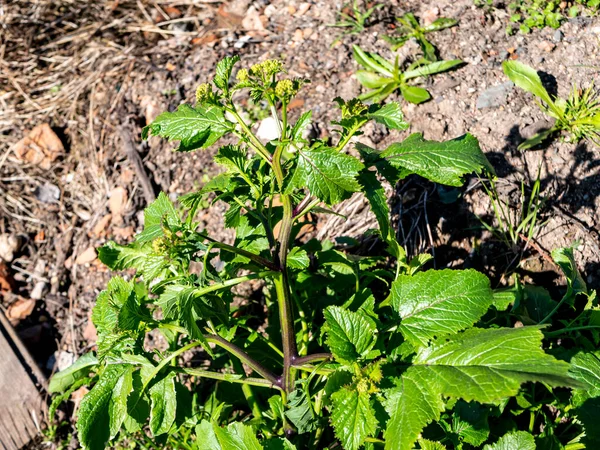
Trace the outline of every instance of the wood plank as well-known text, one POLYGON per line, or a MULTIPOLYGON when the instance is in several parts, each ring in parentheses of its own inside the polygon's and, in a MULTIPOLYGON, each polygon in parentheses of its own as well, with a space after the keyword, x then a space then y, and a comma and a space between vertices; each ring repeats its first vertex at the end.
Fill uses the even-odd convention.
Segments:
POLYGON ((16 333, 2 312, 0 312, 0 449, 7 450, 19 450, 38 435, 46 413, 46 404, 40 391, 45 390, 46 382, 45 378, 21 342, 16 333))

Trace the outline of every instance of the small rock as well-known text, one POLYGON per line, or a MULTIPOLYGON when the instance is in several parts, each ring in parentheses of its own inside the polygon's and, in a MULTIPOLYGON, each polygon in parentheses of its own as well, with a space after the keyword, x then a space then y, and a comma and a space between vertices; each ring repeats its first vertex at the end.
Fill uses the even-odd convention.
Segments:
POLYGON ((553 41, 557 43, 560 43, 563 39, 564 35, 561 30, 556 30, 553 36, 553 41))
POLYGON ((128 199, 127 190, 122 187, 116 187, 111 191, 109 201, 109 209, 112 215, 112 222, 116 224, 122 223, 123 219, 122 219, 127 203, 128 199))
POLYGON ((30 295, 31 299, 37 300, 41 300, 44 296, 47 290, 47 283, 44 281, 38 281, 35 285, 33 290, 31 291, 30 295))
POLYGON ((20 239, 18 236, 6 233, 0 234, 0 260, 3 260, 10 264, 14 258, 15 254, 19 251, 21 243, 20 239))
POLYGON ((34 194, 35 196, 40 202, 48 204, 57 203, 60 198, 60 189, 55 185, 46 181, 43 185, 36 187, 34 194))
POLYGON ((95 248, 93 246, 89 246, 85 251, 80 254, 79 255, 75 261, 76 264, 84 264, 93 262, 96 259, 97 255, 95 248))
POLYGON ((432 23, 439 17, 440 11, 438 7, 433 8, 426 11, 422 14, 423 24, 425 25, 429 25, 432 23))
POLYGON ((250 31, 257 30, 264 30, 264 26, 262 22, 259 14, 257 10, 254 6, 250 6, 247 11, 242 22, 242 27, 246 30, 250 31))
POLYGON ((477 109, 496 108, 506 103, 508 95, 512 90, 514 85, 512 82, 506 82, 500 85, 494 86, 489 88, 479 95, 476 105, 477 109))
POLYGON ((303 30, 299 29, 297 29, 294 33, 292 39, 295 42, 302 42, 304 39, 304 35, 303 30))
POLYGON ((112 218, 112 214, 107 214, 100 219, 93 228, 91 232, 91 235, 96 238, 104 237, 106 234, 110 223, 112 218))
POLYGON ((277 10, 277 7, 272 4, 270 4, 266 6, 263 12, 264 15, 269 18, 276 14, 277 10))
POLYGON ((556 45, 549 41, 544 40, 539 43, 538 44, 538 48, 548 53, 552 51, 556 46, 556 45))
POLYGON ((296 16, 301 16, 303 15, 310 9, 311 5, 310 3, 305 2, 300 4, 296 13, 296 16))
POLYGON ((261 142, 266 143, 272 140, 279 139, 280 135, 279 127, 275 121, 275 119, 271 117, 267 117, 261 121, 258 129, 256 135, 261 142))
POLYGON ((98 337, 97 335, 97 331, 91 319, 88 319, 87 325, 86 326, 83 332, 83 337, 90 343, 94 343, 96 342, 98 337))

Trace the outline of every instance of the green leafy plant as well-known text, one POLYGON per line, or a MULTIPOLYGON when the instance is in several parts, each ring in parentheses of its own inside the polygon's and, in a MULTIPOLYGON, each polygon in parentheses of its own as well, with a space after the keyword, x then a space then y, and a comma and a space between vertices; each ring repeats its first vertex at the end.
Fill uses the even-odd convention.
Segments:
MULTIPOLYGON (((385 4, 375 4, 369 7, 363 12, 358 0, 353 0, 351 8, 348 4, 342 7, 342 11, 338 12, 338 22, 329 25, 330 27, 343 28, 342 36, 360 34, 366 29, 369 24, 369 20, 376 10, 382 8, 385 4), (348 9, 352 10, 348 12, 344 11, 348 9)), ((338 42, 340 38, 338 38, 334 43, 338 42)))
POLYGON ((600 0, 578 0, 567 2, 560 0, 516 0, 507 5, 510 12, 510 21, 513 25, 507 26, 507 33, 511 34, 515 32, 515 26, 523 33, 529 33, 532 29, 549 27, 557 29, 567 17, 575 17, 586 11, 592 14, 598 11, 600 4, 600 0), (567 9, 568 3, 571 6, 567 9))
POLYGON ((587 139, 600 146, 600 99, 598 93, 594 88, 593 84, 583 90, 573 86, 571 93, 567 99, 563 99, 551 96, 544 87, 538 74, 533 68, 517 61, 504 61, 503 70, 510 80, 519 87, 532 94, 539 99, 537 103, 541 110, 555 120, 554 125, 547 130, 541 132, 521 143, 518 148, 523 151, 539 145, 548 139, 559 133, 566 134, 567 142, 578 142, 583 139, 587 139))
POLYGON ((447 71, 462 64, 461 60, 438 61, 426 64, 413 64, 401 72, 397 56, 394 62, 388 61, 378 54, 364 51, 359 46, 353 45, 353 52, 355 60, 367 70, 357 70, 356 75, 360 83, 369 90, 358 98, 364 101, 379 102, 384 100, 395 91, 399 90, 404 99, 411 103, 420 104, 430 99, 432 95, 424 88, 408 84, 410 80, 422 78, 447 71))
MULTIPOLYGON (((427 141, 418 133, 381 151, 357 144, 362 160, 347 152, 350 142, 372 120, 399 131, 407 127, 398 103, 367 106, 357 100, 336 99, 341 114, 336 141, 308 141, 302 136, 312 117, 309 111, 290 122, 287 106, 305 80, 286 78, 280 61, 269 60, 238 70, 233 84, 231 80, 237 56, 220 61, 213 81, 198 87, 196 106, 182 105, 175 111, 162 113, 142 133, 179 141, 179 152, 206 148, 229 134, 230 142, 219 148, 214 159, 227 170, 205 184, 201 190, 180 197, 176 205, 163 193, 144 211, 144 228, 130 245, 107 244, 99 250, 99 258, 113 270, 136 269, 133 278, 115 276, 98 298, 91 317, 98 331, 97 353, 83 355, 73 366, 53 376, 49 388, 60 402, 83 384, 92 388, 81 402, 76 423, 81 447, 96 450, 120 440, 145 448, 234 449, 375 448, 400 449, 481 446, 500 448, 508 442, 529 442, 540 435, 533 427, 501 437, 508 430, 521 430, 517 424, 492 429, 488 417, 510 414, 524 403, 546 400, 528 392, 535 388, 547 398, 562 386, 584 389, 598 380, 583 373, 585 364, 594 364, 594 353, 581 353, 581 371, 545 351, 543 328, 536 326, 512 327, 509 313, 494 318, 494 312, 518 302, 518 293, 494 291, 487 277, 474 270, 424 270, 428 254, 408 260, 391 226, 382 178, 393 184, 412 173, 449 186, 460 186, 467 174, 493 171, 471 134, 445 142, 427 141), (303 216, 322 213, 357 192, 362 192, 374 212, 387 253, 363 255, 344 251, 330 242, 297 240, 303 216), (280 137, 265 144, 257 138, 234 99, 247 92, 255 101, 266 100, 280 128, 280 137), (194 217, 207 197, 230 205, 223 222, 236 234, 231 243, 221 242, 200 229, 194 217), (260 296, 248 295, 245 286, 260 296)), ((560 254, 570 290, 540 324, 546 323, 579 295, 589 295, 569 253, 560 254)), ((559 435, 564 441, 583 433, 571 417, 572 429, 559 435)), ((549 422, 544 430, 559 433, 549 422)))
POLYGON ((435 46, 428 40, 426 35, 433 32, 438 31, 455 26, 458 22, 457 20, 448 18, 439 18, 430 24, 422 27, 413 13, 407 13, 401 17, 395 19, 401 24, 396 31, 399 36, 383 36, 383 39, 392 44, 392 50, 395 51, 411 39, 415 39, 423 53, 423 63, 431 63, 439 60, 435 46))

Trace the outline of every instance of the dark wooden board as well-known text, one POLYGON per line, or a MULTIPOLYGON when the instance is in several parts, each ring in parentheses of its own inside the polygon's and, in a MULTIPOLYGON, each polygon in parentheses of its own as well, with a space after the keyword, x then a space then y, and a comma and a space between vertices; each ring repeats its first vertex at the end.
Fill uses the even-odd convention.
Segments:
POLYGON ((46 406, 42 393, 46 382, 38 367, 22 344, 14 330, 0 310, 0 450, 19 450, 37 436, 45 418, 46 406))

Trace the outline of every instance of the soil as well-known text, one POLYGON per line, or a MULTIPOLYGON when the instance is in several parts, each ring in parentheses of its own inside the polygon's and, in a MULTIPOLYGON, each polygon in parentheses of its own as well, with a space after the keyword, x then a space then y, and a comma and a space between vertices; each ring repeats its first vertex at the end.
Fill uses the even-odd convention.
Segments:
MULTIPOLYGON (((310 79, 293 106, 291 120, 312 109, 316 136, 335 136, 331 122, 339 116, 333 97, 352 98, 361 92, 352 55, 352 44, 394 59, 381 35, 393 33, 395 18, 410 10, 420 17, 450 17, 459 19, 459 26, 430 35, 444 59, 460 58, 466 63, 462 68, 424 80, 433 100, 415 107, 393 94, 388 100, 401 101, 410 130, 389 132, 378 125, 369 125, 359 140, 380 150, 414 132, 422 132, 428 140, 446 140, 470 133, 476 136, 497 173, 500 197, 519 215, 521 182, 530 193, 539 170, 543 203, 535 236, 507 245, 482 227, 478 216, 493 224, 490 202, 477 178, 470 178, 463 189, 448 189, 410 177, 389 191, 398 232, 410 253, 433 252, 436 267, 476 267, 491 275, 495 287, 506 284, 514 271, 549 288, 565 284, 549 257, 551 250, 578 241, 577 264, 591 288, 600 288, 600 149, 587 141, 575 145, 556 140, 535 151, 519 152, 516 145, 548 124, 531 96, 508 83, 500 65, 504 59, 518 59, 540 70, 549 89, 565 97, 574 83, 582 87, 600 79, 600 18, 569 19, 559 30, 545 29, 523 35, 506 36, 507 13, 502 9, 474 8, 472 0, 390 1, 375 13, 374 24, 358 35, 340 36, 340 30, 332 27, 342 3, 337 1, 191 1, 185 0, 76 2, 67 0, 27 3, 9 0, 0 15, 0 232, 19 237, 20 246, 7 268, 16 284, 3 291, 3 308, 10 310, 15 301, 36 299, 32 314, 15 319, 17 329, 47 375, 94 347, 95 335, 88 319, 96 297, 112 274, 95 258, 94 250, 109 240, 127 243, 141 227, 149 192, 166 191, 173 199, 201 185, 221 170, 211 161, 215 148, 193 153, 174 153, 175 144, 157 138, 141 141, 140 130, 162 111, 175 109, 181 102, 193 102, 196 85, 211 78, 216 62, 225 55, 240 54, 243 66, 268 58, 283 59, 290 75, 310 79), (18 159, 14 146, 37 125, 49 123, 65 148, 47 167, 18 159), (129 139, 143 164, 136 165, 124 142, 129 139), (485 105, 486 96, 496 93, 491 105, 485 105)), ((340 205, 349 220, 325 219, 318 224, 318 236, 332 238, 341 234, 357 237, 376 224, 360 197, 340 205)), ((207 230, 226 241, 232 237, 221 225, 224 207, 216 203, 200 216, 207 230)), ((418 46, 411 41, 398 51, 400 62, 415 56, 418 46)), ((260 104, 252 110, 260 116, 260 104)))

